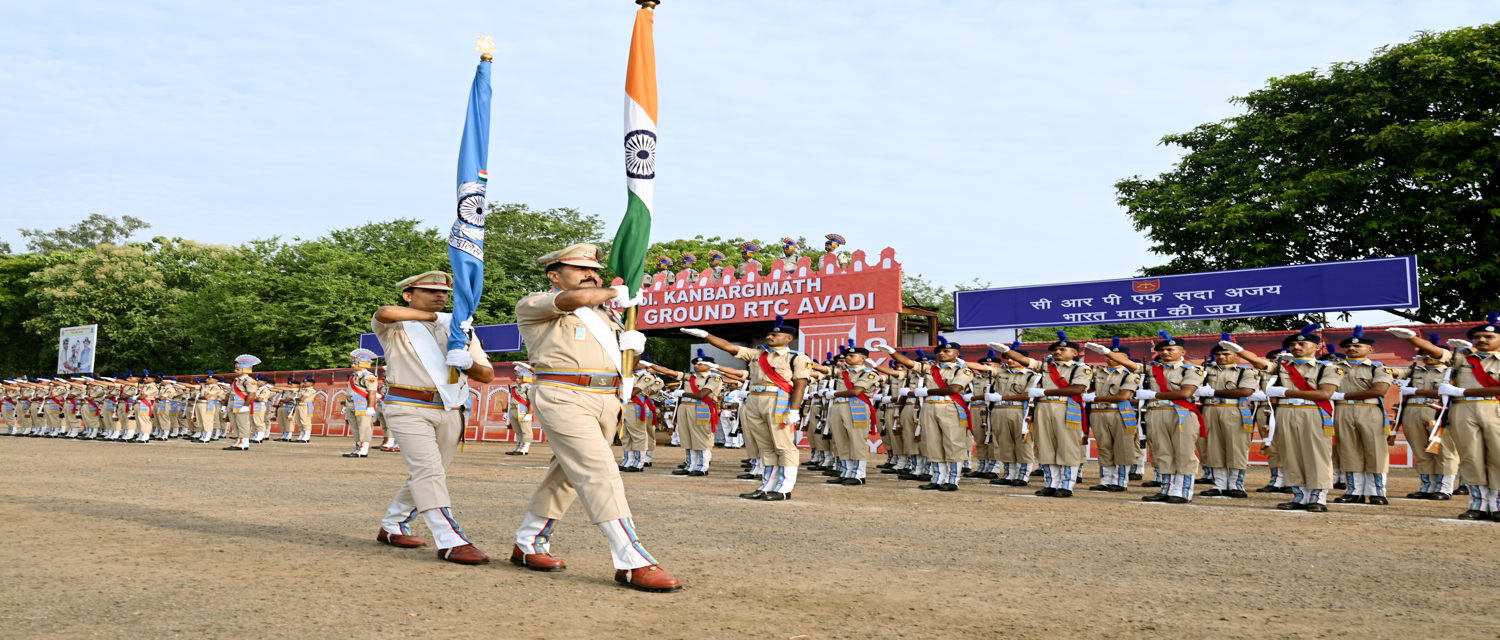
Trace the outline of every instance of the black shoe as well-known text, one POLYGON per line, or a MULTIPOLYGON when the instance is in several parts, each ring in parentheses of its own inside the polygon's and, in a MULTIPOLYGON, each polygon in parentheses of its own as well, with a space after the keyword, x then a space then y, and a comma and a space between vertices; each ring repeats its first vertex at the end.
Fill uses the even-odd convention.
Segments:
POLYGON ((1225 492, 1215 488, 1207 490, 1197 493, 1201 497, 1221 497, 1225 495, 1225 492))
POLYGON ((1429 494, 1429 500, 1451 500, 1451 494, 1438 493, 1429 494))
POLYGON ((1138 473, 1128 473, 1128 480, 1135 481, 1142 480, 1142 475, 1138 473))
POLYGON ((992 485, 1006 486, 1010 486, 1012 482, 1008 479, 998 479, 992 480, 988 483, 992 485))
POLYGON ((946 492, 958 491, 959 489, 958 485, 953 483, 946 483, 938 486, 938 490, 946 492))
POLYGON ((880 471, 881 474, 903 474, 903 471, 892 468, 887 468, 880 471))
POLYGON ((1073 497, 1073 491, 1066 489, 1055 489, 1051 497, 1062 498, 1068 498, 1073 497))
POLYGON ((1471 495, 1467 485, 1461 485, 1453 491, 1452 495, 1471 495))
POLYGON ((516 450, 511 450, 513 451, 505 452, 505 455, 513 456, 526 455, 528 453, 516 450))
POLYGON ((782 501, 791 499, 791 493, 771 492, 765 492, 764 496, 760 499, 764 501, 782 501))
POLYGON ((246 451, 250 450, 248 446, 243 447, 239 447, 231 445, 232 446, 224 447, 223 450, 246 451))
POLYGON ((898 480, 910 481, 914 481, 918 479, 918 475, 904 472, 898 475, 898 480))
POLYGON ((1214 480, 1211 478, 1206 477, 1202 478, 1198 478, 1194 479, 1193 484, 1196 485, 1203 484, 1210 485, 1214 484, 1214 480))
POLYGON ((1142 482, 1140 486, 1147 488, 1158 488, 1164 485, 1162 483, 1153 479, 1153 481, 1148 481, 1142 482))
POLYGON ((895 464, 887 462, 889 463, 884 463, 876 466, 876 468, 881 469, 890 469, 894 468, 895 464))
POLYGON ((1095 485, 1088 488, 1089 491, 1106 492, 1110 491, 1109 485, 1098 484, 1100 485, 1095 485))
POLYGON ((671 472, 671 475, 680 476, 686 476, 690 474, 686 469, 680 468, 671 472))
POLYGON ((1057 491, 1055 488, 1047 487, 1042 489, 1035 491, 1034 494, 1042 497, 1050 497, 1054 495, 1057 491))
POLYGON ((628 472, 643 472, 643 467, 623 467, 621 471, 628 472))
POLYGON ((1166 503, 1171 504, 1184 504, 1189 502, 1189 499, 1179 496, 1168 496, 1165 501, 1166 503))
POLYGON ((1160 493, 1156 493, 1154 494, 1150 494, 1142 497, 1142 501, 1149 502, 1166 502, 1168 495, 1160 493))
POLYGON ((688 475, 693 477, 697 477, 706 476, 708 472, 699 470, 689 471, 688 475))
POLYGON ((1297 502, 1285 502, 1277 504, 1277 508, 1283 510, 1307 510, 1309 505, 1297 502))
POLYGON ((676 466, 677 469, 686 469, 687 465, 686 463, 683 463, 676 466))
POLYGON ((1368 499, 1369 504, 1378 506, 1383 505, 1389 505, 1388 497, 1382 496, 1369 496, 1368 499))
POLYGON ((1326 505, 1318 503, 1310 503, 1305 505, 1305 509, 1311 512, 1328 512, 1326 505))
POLYGON ((1231 498, 1248 498, 1248 494, 1242 490, 1230 490, 1225 492, 1225 495, 1231 498))
POLYGON ((1485 512, 1476 510, 1468 510, 1456 517, 1461 520, 1484 520, 1489 519, 1489 514, 1485 512))
POLYGON ((1414 492, 1406 495, 1405 497, 1408 499, 1413 499, 1424 500, 1433 499, 1434 494, 1425 492, 1414 492))
POLYGON ((747 493, 739 494, 740 498, 751 500, 761 500, 767 493, 758 489, 755 491, 747 493))
POLYGON ((994 472, 982 472, 978 477, 984 479, 994 480, 999 478, 998 474, 994 472))
POLYGON ((865 484, 865 480, 860 478, 842 478, 842 484, 846 486, 857 486, 865 484))
POLYGON ((822 473, 826 477, 840 477, 842 472, 843 471, 831 469, 822 473))
POLYGON ((980 476, 983 472, 974 471, 966 471, 961 473, 961 477, 966 478, 975 478, 980 476))
POLYGON ((647 462, 642 465, 646 468, 649 468, 653 466, 653 462, 647 462))
POLYGON ((813 465, 806 467, 806 470, 812 472, 821 472, 826 471, 829 469, 821 465, 813 465))
POLYGON ((1278 487, 1280 493, 1287 494, 1294 494, 1295 492, 1292 487, 1288 486, 1278 487))
POLYGON ((920 481, 927 482, 932 480, 932 475, 927 473, 923 473, 917 475, 915 479, 920 481))
POLYGON ((761 479, 762 477, 754 474, 748 473, 744 473, 736 476, 737 479, 751 480, 754 479, 761 479))
POLYGON ((1105 485, 1107 492, 1123 492, 1128 491, 1126 487, 1122 485, 1105 485))
POLYGON ((1029 473, 1030 477, 1040 477, 1044 475, 1042 469, 1038 469, 1029 473))
POLYGON ((1273 485, 1268 485, 1254 490, 1258 493, 1280 493, 1281 488, 1273 485))
POLYGON ((342 457, 351 458, 362 458, 367 457, 367 454, 362 454, 355 452, 348 452, 350 453, 343 454, 342 457))
POLYGON ((1335 503, 1343 504, 1364 503, 1366 497, 1357 495, 1345 495, 1339 497, 1334 500, 1335 503))
POLYGON ((1347 484, 1343 482, 1338 482, 1333 485, 1333 489, 1338 490, 1347 490, 1347 484))
POLYGON ((825 481, 825 484, 833 484, 831 485, 843 484, 844 478, 840 477, 836 477, 825 481))
POLYGON ((1017 487, 1025 487, 1029 486, 1029 481, 1025 479, 1017 479, 1009 481, 1010 486, 1017 487))
POLYGON ((742 464, 753 464, 753 463, 755 459, 753 458, 749 458, 747 459, 743 459, 739 462, 742 464))
POLYGON ((919 486, 918 489, 921 490, 936 490, 940 488, 940 485, 936 483, 928 483, 919 486))

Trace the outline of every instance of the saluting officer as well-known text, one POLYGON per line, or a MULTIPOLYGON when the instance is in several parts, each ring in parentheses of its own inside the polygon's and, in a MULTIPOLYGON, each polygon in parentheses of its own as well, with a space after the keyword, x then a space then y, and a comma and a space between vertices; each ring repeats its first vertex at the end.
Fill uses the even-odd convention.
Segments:
MULTIPOLYGON (((1400 428, 1405 434, 1415 460, 1414 466, 1422 482, 1420 490, 1405 496, 1412 499, 1449 500, 1452 496, 1459 465, 1459 457, 1452 438, 1441 440, 1436 453, 1427 450, 1437 426, 1437 419, 1444 404, 1438 390, 1441 385, 1450 382, 1451 369, 1437 358, 1419 352, 1410 369, 1397 378, 1403 403, 1400 428)), ((1436 344, 1441 340, 1437 334, 1430 334, 1429 342, 1436 344)))
MULTIPOLYGON (((1096 441, 1100 471, 1100 484, 1090 487, 1090 491, 1124 492, 1129 487, 1129 470, 1139 451, 1139 415, 1132 400, 1140 385, 1140 375, 1123 366, 1114 363, 1095 368, 1091 392, 1083 394, 1083 400, 1088 403, 1090 429, 1096 441)), ((1109 351, 1130 358, 1129 348, 1121 344, 1120 338, 1114 337, 1109 351)))
POLYGON ((1000 343, 991 343, 990 347, 1025 368, 1041 374, 1038 385, 1028 387, 1025 393, 1003 396, 1002 400, 1035 402, 1031 432, 1034 436, 1038 459, 1043 469, 1047 486, 1035 494, 1046 497, 1071 497, 1086 456, 1086 446, 1083 442, 1086 417, 1083 396, 1092 380, 1093 372, 1090 366, 1077 359, 1081 345, 1068 339, 1064 331, 1057 331, 1058 340, 1048 346, 1049 356, 1044 362, 1032 359, 1000 343))
POLYGON ((1267 396, 1276 400, 1274 445, 1281 454, 1287 485, 1293 488, 1294 501, 1278 504, 1279 509, 1325 512, 1328 492, 1333 486, 1332 438, 1335 432, 1332 399, 1342 380, 1344 369, 1333 363, 1315 359, 1321 342, 1316 332, 1321 326, 1312 323, 1284 342, 1286 353, 1271 362, 1230 341, 1221 341, 1220 345, 1234 352, 1257 368, 1268 373, 1273 381, 1266 391, 1267 396))
POLYGON ((714 346, 752 364, 749 368, 749 395, 742 405, 740 418, 742 426, 762 460, 764 482, 759 490, 740 495, 745 499, 777 501, 790 499, 795 483, 800 456, 795 443, 797 426, 801 422, 800 407, 814 363, 807 355, 789 349, 797 330, 784 325, 784 318, 777 316, 774 325, 768 329, 764 345, 752 348, 738 346, 698 329, 681 329, 684 333, 705 339, 714 346))
POLYGON ((532 430, 535 425, 534 413, 531 407, 531 396, 534 380, 533 371, 528 364, 520 363, 515 368, 516 383, 509 387, 508 420, 511 430, 516 438, 516 448, 505 455, 528 455, 534 436, 532 430))
POLYGON ((1500 393, 1500 313, 1489 312, 1486 323, 1470 328, 1466 333, 1467 340, 1448 340, 1448 349, 1440 348, 1408 329, 1394 328, 1387 330, 1407 340, 1424 354, 1435 358, 1452 369, 1451 383, 1441 383, 1437 391, 1449 404, 1443 439, 1452 439, 1460 456, 1460 470, 1463 481, 1469 484, 1470 508, 1458 518, 1469 520, 1500 520, 1500 400, 1496 400, 1500 393))
POLYGON ((840 476, 827 483, 854 486, 865 484, 867 462, 870 456, 868 435, 875 430, 876 413, 870 394, 879 383, 879 374, 867 362, 869 350, 856 346, 845 350, 845 364, 833 371, 834 389, 828 396, 831 400, 829 426, 838 450, 837 456, 841 462, 840 476))
POLYGON ((236 376, 229 389, 228 412, 236 441, 223 450, 243 451, 248 450, 253 434, 254 425, 251 418, 251 412, 259 386, 252 376, 254 366, 261 363, 260 359, 252 355, 245 354, 235 358, 235 370, 236 376))
MULTIPOLYGON (((998 447, 998 459, 1002 470, 998 478, 991 479, 990 484, 1005 486, 1028 486, 1031 469, 1037 464, 1032 432, 1028 425, 1030 401, 1029 390, 1040 385, 1043 374, 1021 366, 1018 361, 1010 357, 1002 357, 990 371, 991 379, 990 390, 984 397, 991 404, 990 431, 998 447)), ((1020 341, 1011 343, 1008 352, 1029 358, 1029 351, 1022 349, 1020 341)))
MULTIPOLYGON (((1249 450, 1255 426, 1255 415, 1248 398, 1259 389, 1260 374, 1252 368, 1238 363, 1238 355, 1217 343, 1211 350, 1212 364, 1205 365, 1203 384, 1196 391, 1202 405, 1207 443, 1202 450, 1203 463, 1214 480, 1214 487, 1198 494, 1211 497, 1248 498, 1244 489, 1244 479, 1249 463, 1249 450)), ((1221 334, 1222 341, 1230 341, 1231 335, 1221 334)))
POLYGON ((713 434, 717 429, 720 418, 717 398, 723 387, 723 379, 713 372, 714 361, 699 349, 696 357, 692 358, 693 373, 685 374, 674 371, 670 373, 682 383, 672 395, 678 399, 675 422, 681 438, 681 445, 686 451, 687 462, 684 467, 673 471, 673 475, 700 476, 707 475, 714 443, 713 434))
POLYGON ((1141 388, 1136 391, 1136 399, 1143 401, 1148 440, 1157 468, 1163 472, 1162 492, 1145 496, 1142 500, 1175 504, 1187 503, 1193 496, 1192 488, 1199 465, 1195 447, 1202 430, 1202 418, 1198 406, 1192 402, 1196 391, 1203 383, 1203 369, 1184 360, 1187 344, 1164 331, 1158 332, 1163 339, 1155 344, 1156 360, 1145 365, 1133 361, 1123 354, 1112 352, 1101 345, 1090 343, 1088 348, 1131 370, 1142 374, 1141 388))
POLYGON ((622 460, 618 469, 623 472, 642 472, 647 462, 646 454, 654 448, 654 430, 658 410, 652 398, 666 385, 662 379, 654 375, 655 365, 649 362, 647 355, 643 353, 637 366, 631 399, 624 409, 624 424, 622 438, 622 460))
POLYGON ((911 396, 923 400, 923 410, 918 426, 925 454, 929 461, 929 472, 933 476, 931 482, 917 487, 924 490, 957 491, 960 478, 960 464, 968 458, 970 450, 968 430, 970 424, 966 395, 973 373, 967 366, 959 361, 960 345, 939 337, 940 343, 935 352, 935 361, 920 364, 900 354, 887 344, 877 346, 895 360, 923 374, 923 384, 911 390, 911 396))
POLYGON ((1394 370, 1369 359, 1376 341, 1364 335, 1363 327, 1357 325, 1351 337, 1342 341, 1339 346, 1344 350, 1345 374, 1333 399, 1335 403, 1335 446, 1348 489, 1347 494, 1334 500, 1340 503, 1368 503, 1374 505, 1387 505, 1386 480, 1389 468, 1389 450, 1387 439, 1390 432, 1384 399, 1394 378, 1394 370))
POLYGON ((371 441, 373 437, 373 421, 379 384, 379 378, 369 371, 370 365, 377 356, 373 351, 366 349, 356 349, 350 354, 353 371, 348 380, 348 393, 345 397, 345 406, 349 423, 353 428, 357 445, 354 450, 341 456, 348 458, 364 458, 368 456, 371 441))
MULTIPOLYGON (((1267 386, 1272 382, 1266 372, 1258 372, 1258 389, 1247 399, 1254 405, 1256 427, 1262 439, 1261 453, 1265 455, 1271 476, 1267 485, 1256 490, 1257 493, 1291 493, 1291 489, 1286 485, 1283 471, 1281 454, 1274 444, 1274 408, 1272 400, 1265 393, 1267 386)), ((1279 348, 1267 352, 1265 359, 1275 361, 1285 350, 1279 348)))
POLYGON ((615 313, 602 305, 612 300, 623 308, 640 303, 625 286, 605 288, 599 275, 598 248, 589 244, 576 244, 539 258, 553 287, 550 291, 531 294, 517 303, 516 318, 537 375, 532 407, 555 455, 543 480, 533 496, 517 534, 511 562, 541 571, 562 570, 563 561, 550 555, 550 543, 556 519, 562 517, 575 498, 580 499, 589 518, 606 535, 616 570, 615 580, 640 590, 659 592, 681 590, 679 581, 660 568, 638 540, 611 443, 617 431, 629 389, 621 393, 622 375, 633 374, 637 361, 622 364, 621 351, 643 352, 645 336, 637 331, 622 332, 615 313))

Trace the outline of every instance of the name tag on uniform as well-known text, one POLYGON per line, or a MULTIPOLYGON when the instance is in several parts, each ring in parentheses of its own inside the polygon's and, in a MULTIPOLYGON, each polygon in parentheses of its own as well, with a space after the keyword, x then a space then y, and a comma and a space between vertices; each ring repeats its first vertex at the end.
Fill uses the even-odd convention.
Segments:
POLYGON ((580 326, 575 328, 575 340, 585 340, 587 336, 585 328, 580 326))

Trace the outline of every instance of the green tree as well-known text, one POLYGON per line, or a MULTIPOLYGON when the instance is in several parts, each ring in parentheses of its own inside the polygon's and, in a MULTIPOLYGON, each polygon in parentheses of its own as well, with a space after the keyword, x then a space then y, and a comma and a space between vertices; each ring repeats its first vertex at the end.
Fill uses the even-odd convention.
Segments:
POLYGON ((903 295, 903 304, 911 306, 933 307, 937 309, 940 330, 947 331, 955 327, 955 315, 952 291, 990 288, 992 284, 976 279, 957 285, 951 289, 934 284, 919 274, 915 275, 903 273, 902 291, 903 295))
MULTIPOLYGON (((90 249, 103 244, 121 244, 139 230, 149 228, 150 224, 140 219, 127 215, 118 220, 106 215, 91 213, 82 221, 69 227, 61 227, 50 231, 23 228, 18 230, 27 240, 27 249, 34 253, 47 254, 75 249, 90 249)), ((5 253, 9 253, 9 245, 5 244, 5 253)))
POLYGON ((25 323, 35 315, 37 305, 26 296, 30 288, 29 277, 47 265, 47 258, 32 253, 17 256, 5 255, 0 257, 0 334, 6 337, 0 344, 0 371, 6 375, 23 374, 30 375, 51 370, 56 357, 56 334, 46 337, 29 331, 25 323))
MULTIPOLYGON (((1171 258, 1166 264, 1142 270, 1146 276, 1410 254, 1420 255, 1423 309, 1387 311, 1418 322, 1473 320, 1500 306, 1500 187, 1494 178, 1500 163, 1500 33, 1499 23, 1444 32, 1422 32, 1407 43, 1378 49, 1369 61, 1336 64, 1327 70, 1269 79, 1265 88, 1231 100, 1247 109, 1244 114, 1163 138, 1163 144, 1179 146, 1187 152, 1172 171, 1148 180, 1138 176, 1116 183, 1118 201, 1153 243, 1152 252, 1171 258)), ((1292 328, 1310 317, 1259 318, 1247 323, 1262 329, 1292 328)))

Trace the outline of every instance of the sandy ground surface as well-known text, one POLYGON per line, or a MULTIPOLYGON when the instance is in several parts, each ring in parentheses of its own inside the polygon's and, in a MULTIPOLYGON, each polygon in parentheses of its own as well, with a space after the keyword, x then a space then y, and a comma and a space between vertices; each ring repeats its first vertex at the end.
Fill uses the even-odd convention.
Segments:
MULTIPOLYGON (((1497 637, 1500 629, 1500 577, 1495 576, 1500 522, 1456 521, 1467 502, 1394 501, 1390 507, 1332 506, 1328 514, 1278 512, 1264 493, 1247 500, 1200 498, 1188 506, 1141 503, 1142 490, 1050 500, 1016 488, 967 485, 957 493, 920 492, 910 483, 880 478, 863 487, 830 486, 805 475, 790 502, 764 503, 736 499, 752 483, 736 480, 738 451, 720 449, 708 478, 670 477, 683 450, 661 447, 654 468, 625 478, 641 539, 687 589, 673 594, 640 593, 615 585, 604 539, 576 507, 555 534, 554 552, 570 564, 564 573, 534 573, 505 563, 525 504, 550 455, 545 444, 526 457, 504 456, 509 444, 471 444, 452 466, 450 483, 457 515, 470 537, 497 561, 476 568, 441 562, 431 549, 401 550, 374 542, 381 513, 404 476, 398 454, 374 452, 369 459, 343 459, 349 439, 320 439, 309 445, 266 443, 242 454, 179 441, 136 445, 0 437, 0 467, 9 471, 0 511, 13 526, 12 542, 0 549, 0 638, 807 638, 1185 637, 1264 638, 1497 637)), ((1415 476, 1404 470, 1391 479, 1392 496, 1416 490, 1415 476)), ((1263 485, 1268 475, 1262 468, 1246 484, 1263 485)))

